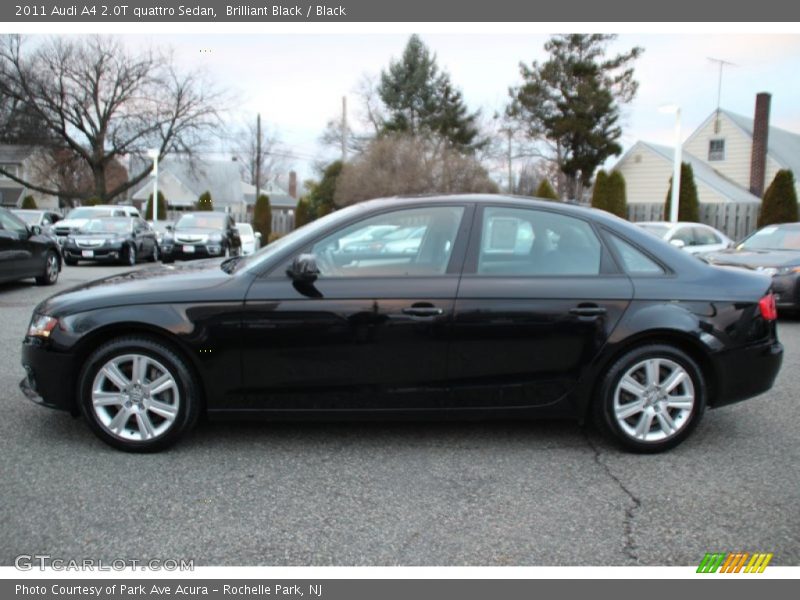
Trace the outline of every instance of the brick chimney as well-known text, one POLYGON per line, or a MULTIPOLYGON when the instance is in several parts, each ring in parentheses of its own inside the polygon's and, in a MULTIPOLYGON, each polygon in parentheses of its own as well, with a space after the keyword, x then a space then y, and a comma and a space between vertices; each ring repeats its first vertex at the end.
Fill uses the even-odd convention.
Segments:
POLYGON ((750 181, 750 192, 759 198, 763 196, 765 186, 766 160, 768 147, 769 117, 771 97, 769 93, 763 92, 756 95, 751 158, 750 181))
POLYGON ((288 192, 291 197, 297 199, 297 175, 295 171, 291 171, 289 175, 289 187, 288 192))

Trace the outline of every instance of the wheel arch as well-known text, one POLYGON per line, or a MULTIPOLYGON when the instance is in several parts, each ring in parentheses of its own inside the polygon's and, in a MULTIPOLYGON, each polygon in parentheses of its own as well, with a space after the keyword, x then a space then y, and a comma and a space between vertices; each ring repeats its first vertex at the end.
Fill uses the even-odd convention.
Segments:
POLYGON ((114 339, 122 337, 143 337, 165 346, 183 359, 196 383, 200 398, 200 407, 201 414, 205 412, 206 404, 206 391, 200 368, 192 354, 175 334, 163 328, 144 322, 131 321, 108 324, 99 327, 82 337, 73 349, 76 359, 76 363, 79 367, 75 374, 73 385, 75 392, 72 410, 74 415, 78 410, 78 401, 80 376, 78 376, 91 353, 100 346, 114 339))

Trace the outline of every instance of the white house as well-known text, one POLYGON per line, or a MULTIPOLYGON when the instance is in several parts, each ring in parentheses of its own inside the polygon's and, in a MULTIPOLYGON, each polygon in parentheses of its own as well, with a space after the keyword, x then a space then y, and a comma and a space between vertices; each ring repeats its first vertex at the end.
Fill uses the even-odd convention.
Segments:
MULTIPOLYGON (((57 210, 59 206, 58 197, 30 190, 25 186, 11 179, 4 174, 0 172, 0 206, 16 208, 20 206, 24 197, 31 195, 40 209, 57 210)), ((0 167, 18 177, 29 181, 32 176, 32 166, 36 158, 36 152, 32 147, 18 145, 0 144, 0 167)))
MULTIPOLYGON (((762 93, 757 95, 755 114, 752 119, 724 110, 714 111, 688 138, 682 145, 682 160, 692 166, 701 206, 701 220, 726 231, 734 238, 740 238, 755 227, 758 210, 764 191, 779 169, 789 169, 800 177, 800 135, 769 125, 770 94, 762 93)), ((632 220, 661 219, 673 167, 674 148, 639 141, 625 153, 614 168, 622 173, 625 178, 628 204, 632 220)))

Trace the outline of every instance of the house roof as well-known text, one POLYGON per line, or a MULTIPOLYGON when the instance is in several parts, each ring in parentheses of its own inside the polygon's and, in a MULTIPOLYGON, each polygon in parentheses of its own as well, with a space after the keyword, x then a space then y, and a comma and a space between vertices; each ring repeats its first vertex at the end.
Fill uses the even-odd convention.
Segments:
POLYGON ((32 148, 28 146, 8 144, 0 144, 0 163, 5 164, 21 164, 32 152, 32 148))
MULTIPOLYGON (((770 126, 768 137, 768 154, 785 168, 790 169, 796 174, 800 176, 800 135, 774 126, 770 126)), ((724 110, 719 111, 726 116, 745 132, 749 137, 753 137, 754 119, 724 110)))
MULTIPOLYGON (((760 203, 760 199, 745 189, 724 176, 715 170, 706 163, 689 153, 683 151, 681 157, 683 162, 689 163, 692 167, 695 180, 703 183, 718 193, 728 201, 760 203)), ((674 152, 673 148, 641 141, 638 141, 621 159, 618 164, 622 163, 629 155, 633 154, 637 147, 644 147, 671 164, 674 160, 674 152)))
MULTIPOLYGON (((202 193, 208 190, 216 207, 244 202, 244 184, 241 180, 239 165, 231 161, 197 160, 192 161, 167 158, 159 164, 159 180, 169 178, 173 179, 174 189, 179 191, 181 196, 186 195, 191 198, 178 197, 173 199, 165 192, 168 202, 180 205, 195 202, 202 193)), ((144 182, 134 194, 133 198, 139 200, 146 200, 150 195, 152 188, 152 184, 149 180, 144 182)))

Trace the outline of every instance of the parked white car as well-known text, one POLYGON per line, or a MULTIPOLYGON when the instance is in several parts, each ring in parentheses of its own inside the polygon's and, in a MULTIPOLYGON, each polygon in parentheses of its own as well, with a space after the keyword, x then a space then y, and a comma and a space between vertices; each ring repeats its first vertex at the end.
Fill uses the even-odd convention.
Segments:
POLYGON ((240 234, 242 255, 250 255, 256 252, 260 248, 261 242, 261 234, 258 232, 254 232, 253 228, 250 224, 244 223, 236 223, 236 227, 240 234))
POLYGON ((674 245, 683 249, 692 254, 702 254, 708 252, 720 251, 733 246, 734 242, 723 233, 707 225, 690 222, 676 222, 652 221, 650 222, 638 222, 636 225, 674 245))
POLYGON ((127 205, 96 205, 92 206, 85 206, 72 209, 66 216, 52 227, 58 240, 59 244, 63 245, 69 235, 77 231, 92 219, 107 217, 140 217, 139 212, 135 207, 127 205))

